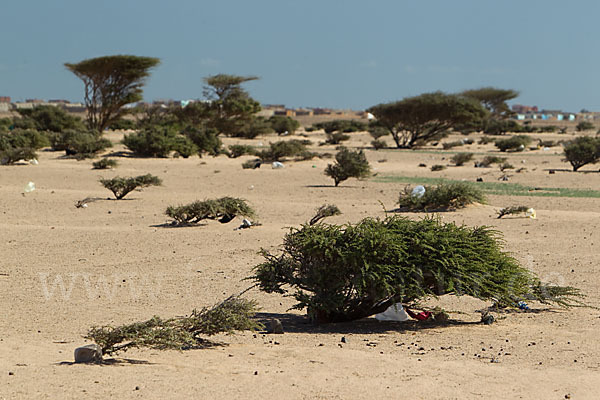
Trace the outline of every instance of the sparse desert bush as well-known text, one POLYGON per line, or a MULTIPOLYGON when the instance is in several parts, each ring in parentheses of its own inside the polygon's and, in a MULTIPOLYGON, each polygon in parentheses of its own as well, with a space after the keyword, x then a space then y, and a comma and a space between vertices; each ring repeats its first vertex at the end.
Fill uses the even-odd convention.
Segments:
POLYGON ((457 166, 461 166, 465 164, 467 162, 472 160, 475 154, 466 152, 461 152, 463 153, 458 153, 456 154, 450 159, 452 163, 453 163, 457 166))
POLYGON ((100 137, 91 131, 69 129, 62 132, 50 134, 50 139, 53 151, 65 151, 66 155, 73 156, 78 159, 93 158, 100 152, 108 148, 112 147, 112 143, 107 139, 100 137))
POLYGON ((234 144, 235 145, 232 145, 228 146, 229 156, 231 158, 236 158, 245 155, 254 155, 256 152, 255 146, 234 144))
POLYGON ((504 171, 508 169, 514 169, 514 166, 508 162, 506 161, 499 166, 499 169, 502 171, 504 171))
POLYGON ((490 143, 496 143, 494 142, 498 139, 490 136, 485 136, 485 135, 481 137, 478 143, 484 145, 490 143))
POLYGON ((511 207, 506 207, 499 210, 498 213, 498 219, 502 218, 503 216, 510 215, 523 214, 528 212, 531 208, 527 206, 509 206, 511 207))
POLYGON ((499 232, 486 227, 467 227, 443 222, 438 218, 432 217, 417 221, 392 215, 384 220, 366 218, 356 224, 338 225, 319 224, 305 225, 298 229, 291 229, 284 239, 282 252, 276 254, 263 250, 264 262, 255 267, 253 277, 262 291, 294 297, 297 301, 295 309, 306 309, 310 320, 323 323, 357 320, 383 311, 393 304, 400 302, 406 307, 413 307, 421 300, 448 294, 469 296, 501 305, 516 307, 519 301, 525 299, 564 306, 581 305, 579 289, 571 287, 551 286, 541 282, 535 274, 519 265, 516 259, 502 250, 502 243, 499 232))
POLYGON ((550 125, 546 126, 541 126, 537 128, 538 132, 543 133, 552 133, 557 131, 558 129, 558 127, 554 125, 550 125))
POLYGON ((430 170, 433 172, 436 172, 441 171, 446 169, 446 166, 438 164, 431 166, 430 170))
POLYGON ((260 159, 257 159, 253 160, 248 160, 242 163, 242 168, 245 169, 255 169, 260 168, 261 164, 261 160, 260 159))
POLYGON ((256 152, 256 155, 264 162, 269 162, 280 161, 285 158, 301 157, 307 153, 307 143, 311 143, 309 141, 293 139, 291 140, 284 140, 270 143, 268 149, 264 149, 256 152))
POLYGON ((12 148, 29 148, 33 150, 37 150, 50 145, 48 138, 45 133, 32 129, 20 129, 18 128, 8 132, 0 133, 0 150, 6 150, 12 148))
POLYGON ((265 135, 273 132, 273 128, 269 121, 262 117, 253 117, 244 123, 240 123, 238 129, 232 131, 230 135, 231 137, 235 137, 247 139, 253 139, 260 135, 265 135))
POLYGON ((503 152, 508 151, 521 151, 525 149, 532 141, 532 137, 525 135, 517 135, 509 138, 503 139, 499 139, 495 141, 495 145, 499 150, 503 152))
POLYGON ((341 215, 341 212, 337 206, 332 204, 326 204, 321 206, 317 209, 314 217, 309 221, 309 225, 313 225, 325 218, 338 215, 341 215))
POLYGON ((207 128, 202 126, 198 127, 188 126, 182 130, 182 134, 191 140, 197 148, 198 154, 201 157, 204 152, 212 156, 216 156, 222 153, 222 147, 223 145, 221 140, 218 136, 218 131, 212 128, 207 128))
POLYGON ((463 146, 464 144, 462 141, 458 140, 459 141, 446 142, 442 143, 442 146, 444 150, 447 150, 456 147, 463 146))
POLYGON ((123 139, 122 143, 137 156, 146 157, 159 157, 164 158, 169 156, 171 152, 175 151, 182 152, 187 155, 195 153, 198 150, 192 141, 178 134, 174 129, 167 127, 154 126, 145 128, 137 132, 126 134, 123 139))
POLYGON ((18 112, 21 116, 21 120, 15 120, 16 127, 24 127, 31 128, 42 131, 61 132, 72 129, 75 130, 85 130, 85 126, 82 120, 78 117, 69 114, 61 108, 57 106, 45 105, 41 105, 30 109, 19 109, 18 112))
POLYGON ((346 133, 363 131, 367 130, 367 125, 363 122, 355 120, 334 120, 318 123, 312 126, 317 129, 322 129, 326 132, 324 133, 342 132, 346 133))
POLYGON ((176 206, 170 206, 166 209, 165 213, 168 217, 173 218, 176 224, 186 224, 197 223, 206 219, 213 219, 223 223, 231 222, 237 215, 250 218, 256 217, 255 211, 249 206, 245 200, 231 197, 223 197, 218 199, 212 199, 201 201, 196 201, 188 205, 176 206))
POLYGON ((175 349, 180 350, 209 347, 216 345, 200 336, 212 336, 219 333, 232 333, 245 330, 259 330, 264 327, 254 319, 257 307, 255 302, 237 297, 232 297, 211 308, 204 308, 198 311, 194 310, 189 316, 162 319, 156 316, 149 320, 115 327, 111 326, 102 326, 92 327, 85 337, 95 342, 102 350, 102 354, 110 355, 133 348, 147 348, 160 350, 167 349, 175 349))
POLYGON ((115 160, 106 158, 104 158, 100 160, 92 163, 93 169, 110 169, 115 168, 118 164, 119 163, 115 160))
POLYGON ((100 183, 106 188, 113 192, 113 193, 118 201, 134 190, 140 190, 143 188, 151 186, 158 186, 162 185, 161 179, 150 174, 133 177, 117 177, 109 179, 100 179, 100 183))
POLYGON ((387 148, 387 145, 385 141, 380 139, 375 139, 371 141, 371 144, 375 150, 378 150, 387 148))
POLYGON ((565 157, 564 161, 568 161, 572 166, 574 171, 576 171, 584 165, 597 163, 600 159, 600 139, 587 136, 582 136, 564 144, 564 151, 565 157))
POLYGON ((558 144, 553 140, 545 140, 539 139, 538 142, 538 147, 548 147, 548 148, 556 146, 558 144))
POLYGON ((513 120, 503 120, 492 119, 488 120, 484 129, 484 133, 494 135, 500 135, 504 134, 508 132, 512 132, 517 133, 522 132, 526 129, 517 122, 513 120))
POLYGON ((35 150, 29 147, 19 147, 15 148, 9 147, 3 150, 0 150, 0 165, 11 165, 21 160, 25 160, 26 161, 34 159, 37 157, 35 150))
POLYGON ((481 162, 476 163, 476 167, 482 167, 486 168, 492 165, 493 164, 500 164, 505 162, 507 158, 495 156, 485 156, 481 162))
POLYGON ((595 128, 594 124, 592 122, 586 121, 581 121, 576 125, 576 129, 578 132, 590 130, 594 130, 595 128))
POLYGON ((130 119, 120 118, 110 123, 110 124, 107 129, 114 130, 133 130, 137 128, 137 125, 136 121, 130 119))
POLYGON ((403 192, 400 193, 399 202, 398 202, 400 210, 413 211, 452 210, 464 207, 475 202, 482 203, 486 203, 486 198, 482 191, 474 185, 464 182, 457 182, 455 183, 442 183, 434 187, 430 186, 425 186, 425 193, 421 195, 413 193, 410 187, 406 187, 403 192))
POLYGON ((326 135, 326 139, 324 144, 328 144, 337 145, 341 143, 350 139, 350 136, 345 134, 341 132, 335 132, 331 133, 327 133, 326 135))
POLYGON ((272 115, 268 120, 268 122, 271 126, 274 131, 279 135, 280 135, 286 132, 290 134, 294 134, 296 130, 301 126, 298 121, 287 116, 272 115))
POLYGON ((359 179, 368 177, 370 173, 370 166, 363 151, 352 151, 344 147, 335 155, 335 164, 328 164, 325 170, 325 174, 333 178, 336 186, 341 182, 349 178, 354 177, 359 179))

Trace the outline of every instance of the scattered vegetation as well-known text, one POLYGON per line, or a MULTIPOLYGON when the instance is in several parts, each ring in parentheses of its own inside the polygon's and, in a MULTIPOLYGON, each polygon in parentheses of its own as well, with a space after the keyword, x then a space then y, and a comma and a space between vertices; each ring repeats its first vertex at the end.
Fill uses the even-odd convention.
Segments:
POLYGON ((584 165, 597 163, 600 159, 600 138, 595 138, 587 136, 582 136, 564 144, 564 151, 565 157, 564 161, 568 161, 573 167, 573 171, 577 171, 584 165))
POLYGON ((256 152, 256 156, 260 158, 262 162, 269 162, 280 161, 285 158, 309 159, 315 156, 315 154, 308 151, 306 146, 312 143, 307 140, 301 140, 293 139, 291 140, 284 140, 270 143, 268 149, 264 149, 256 152))
POLYGON ((13 148, 11 147, 4 150, 0 150, 0 165, 11 165, 21 160, 28 161, 34 159, 38 156, 33 149, 27 147, 13 148))
POLYGON ((438 164, 434 164, 436 165, 432 165, 430 169, 432 172, 436 172, 441 171, 446 169, 446 166, 438 164))
POLYGON ((502 251, 500 233, 485 227, 469 227, 446 223, 434 217, 416 221, 396 216, 382 220, 367 218, 355 224, 339 225, 317 224, 290 230, 284 239, 282 253, 276 254, 263 250, 264 262, 255 267, 253 277, 262 291, 292 296, 298 301, 294 309, 306 309, 310 319, 319 323, 351 321, 385 311, 390 305, 400 302, 407 307, 414 307, 420 300, 447 294, 464 295, 506 306, 517 307, 519 301, 526 299, 567 307, 582 305, 580 291, 572 287, 551 286, 541 282, 535 274, 519 265, 518 261, 509 254, 502 251))
POLYGON ((592 122, 586 121, 580 121, 576 126, 576 130, 579 132, 591 130, 594 130, 595 128, 594 124, 592 122))
POLYGON ((72 156, 80 160, 94 157, 99 153, 108 148, 112 147, 112 143, 107 139, 99 136, 92 131, 68 129, 60 133, 49 134, 53 151, 65 151, 66 156, 72 156))
POLYGON ((512 206, 500 209, 498 212, 498 219, 502 218, 503 216, 510 215, 523 214, 529 211, 530 207, 520 205, 522 206, 512 206))
POLYGON ((461 208, 476 202, 481 203, 486 203, 486 198, 482 191, 472 184, 465 182, 458 182, 454 183, 442 183, 434 187, 429 186, 425 186, 425 193, 421 195, 414 194, 411 188, 407 186, 401 194, 398 202, 400 210, 415 211, 449 210, 461 208))
POLYGON ((517 135, 509 138, 503 139, 499 139, 495 141, 495 145, 499 150, 503 152, 510 151, 523 151, 532 141, 532 137, 525 135, 517 135))
POLYGON ((375 139, 371 141, 371 144, 375 150, 385 149, 387 146, 386 142, 383 140, 379 139, 375 139))
POLYGON ((111 169, 115 168, 118 164, 119 163, 115 160, 106 158, 104 158, 100 160, 92 163, 93 169, 111 169))
POLYGON ((124 135, 122 143, 137 156, 146 157, 159 157, 163 158, 167 157, 174 151, 185 158, 198 152, 198 148, 189 138, 178 133, 170 127, 164 127, 157 126, 141 129, 140 131, 124 135))
POLYGON ((331 133, 335 132, 346 133, 366 131, 368 126, 363 122, 356 120, 334 120, 313 124, 313 130, 322 129, 327 133, 331 133))
POLYGON ((289 134, 294 134, 296 130, 301 126, 298 121, 287 116, 274 115, 269 118, 268 121, 274 131, 279 135, 283 134, 286 132, 289 134))
POLYGON ((116 199, 119 200, 125 197, 129 193, 135 190, 140 190, 143 188, 151 186, 158 186, 162 185, 161 179, 150 174, 133 177, 116 177, 109 179, 100 179, 100 183, 114 194, 116 199))
POLYGON ((324 144, 328 144, 337 145, 341 143, 350 139, 350 136, 344 133, 340 132, 334 132, 332 133, 326 133, 326 139, 324 144))
POLYGON ((237 297, 232 297, 211 308, 204 308, 199 311, 195 310, 188 316, 165 319, 155 316, 149 320, 115 327, 111 326, 92 327, 85 337, 95 342, 102 350, 102 355, 110 355, 133 348, 147 348, 160 350, 167 349, 175 349, 180 350, 209 347, 214 344, 201 336, 212 336, 219 333, 232 333, 245 330, 259 330, 265 328, 254 319, 257 307, 255 302, 237 297))
POLYGON ((456 147, 463 146, 465 143, 463 141, 459 140, 458 141, 446 142, 442 143, 442 146, 444 150, 447 150, 456 147))
POLYGON ((15 122, 16 127, 23 125, 40 131, 61 132, 72 129, 75 130, 85 130, 84 122, 79 118, 68 113, 58 106, 46 105, 40 105, 30 109, 21 109, 17 110, 22 119, 15 122))
POLYGON ((337 206, 332 204, 326 204, 321 206, 317 209, 314 217, 309 221, 309 225, 314 225, 323 219, 332 216, 341 215, 341 212, 337 206))
POLYGON ((245 155, 254 155, 256 154, 256 150, 254 146, 246 145, 235 144, 233 145, 228 146, 228 154, 230 158, 236 158, 245 155))
POLYGON ((208 219, 218 220, 222 223, 226 223, 232 221, 237 215, 250 218, 256 217, 255 211, 249 206, 245 200, 231 197, 223 197, 218 199, 213 199, 201 201, 196 201, 188 205, 176 206, 170 206, 166 209, 165 213, 168 217, 173 218, 175 224, 186 224, 197 223, 203 220, 208 219))
POLYGON ((462 166, 467 162, 472 160, 475 154, 466 152, 461 152, 463 153, 458 153, 456 154, 450 159, 452 163, 453 163, 457 166, 462 166))
POLYGON ((49 144, 48 138, 42 133, 36 130, 30 129, 13 129, 15 130, 4 132, 0 132, 0 165, 9 165, 22 160, 30 160, 37 157, 36 150, 48 146, 49 144))
POLYGON ((506 161, 499 166, 500 171, 504 171, 508 169, 514 169, 514 166, 508 162, 506 161))
POLYGON ((485 156, 482 161, 476 163, 475 166, 485 168, 489 167, 493 164, 501 164, 505 162, 507 158, 495 156, 485 156))
POLYGON ((352 151, 344 147, 343 146, 335 156, 335 164, 328 164, 324 173, 334 179, 335 185, 337 187, 339 183, 352 177, 360 179, 369 176, 370 172, 370 166, 363 151, 352 151))

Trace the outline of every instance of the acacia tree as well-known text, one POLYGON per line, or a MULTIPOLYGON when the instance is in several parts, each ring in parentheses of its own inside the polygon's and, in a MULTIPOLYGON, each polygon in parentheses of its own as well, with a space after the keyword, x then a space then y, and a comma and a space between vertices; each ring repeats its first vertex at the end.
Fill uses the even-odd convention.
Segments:
POLYGON ((208 106, 212 113, 210 125, 218 130, 218 132, 233 136, 237 136, 239 132, 243 130, 245 126, 252 123, 255 113, 259 112, 261 108, 259 103, 250 96, 248 92, 241 87, 243 83, 259 79, 258 77, 252 76, 240 76, 223 74, 219 74, 203 78, 206 85, 204 88, 204 96, 209 101, 208 106))
POLYGON ((64 63, 67 68, 83 81, 85 89, 84 99, 87 110, 87 124, 90 129, 100 133, 112 122, 118 119, 125 114, 124 106, 142 100, 142 87, 145 80, 149 75, 149 70, 159 64, 160 60, 156 58, 127 55, 117 55, 113 56, 106 56, 84 60, 78 63, 64 63))
POLYGON ((501 134, 511 130, 511 124, 504 121, 513 114, 506 102, 515 98, 519 95, 518 91, 510 89, 502 89, 491 87, 483 87, 483 88, 467 90, 460 93, 460 95, 478 101, 490 113, 488 117, 478 121, 465 125, 461 130, 466 131, 478 131, 482 130, 487 133, 494 134, 501 134))
POLYGON ((444 137, 449 130, 466 123, 484 118, 488 112, 475 100, 462 96, 440 92, 433 92, 411 97, 395 102, 376 105, 366 110, 377 118, 377 124, 385 128, 392 136, 398 148, 411 148, 417 144, 432 141, 444 137))

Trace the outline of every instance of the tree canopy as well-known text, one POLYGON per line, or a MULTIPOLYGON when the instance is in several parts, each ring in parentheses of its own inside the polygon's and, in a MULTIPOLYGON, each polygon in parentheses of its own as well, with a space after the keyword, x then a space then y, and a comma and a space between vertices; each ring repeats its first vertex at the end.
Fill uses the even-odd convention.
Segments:
POLYGON ((160 63, 159 58, 143 57, 128 55, 113 55, 84 60, 78 63, 64 63, 67 68, 83 81, 85 88, 84 99, 88 114, 87 121, 89 128, 100 133, 112 122, 120 118, 125 112, 124 106, 142 100, 142 88, 146 79, 150 74, 149 70, 160 63))
POLYGON ((376 105, 367 110, 377 118, 377 123, 385 128, 391 133, 398 148, 410 148, 420 143, 424 143, 441 138, 452 128, 468 122, 485 118, 488 113, 481 104, 473 99, 458 95, 439 92, 433 92, 403 99, 395 102, 376 105))

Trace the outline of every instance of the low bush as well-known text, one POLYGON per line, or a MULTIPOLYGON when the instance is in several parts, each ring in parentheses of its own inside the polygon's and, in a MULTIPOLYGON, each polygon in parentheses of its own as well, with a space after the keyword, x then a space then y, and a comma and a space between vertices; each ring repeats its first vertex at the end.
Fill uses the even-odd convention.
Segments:
POLYGON ((28 161, 37 158, 35 150, 29 147, 18 147, 16 148, 10 147, 0 151, 0 165, 11 165, 21 160, 28 161))
POLYGON ((328 205, 326 204, 319 207, 316 211, 315 217, 314 215, 309 222, 309 225, 313 225, 317 223, 325 218, 333 216, 341 215, 341 212, 337 206, 332 204, 328 205))
POLYGON ((437 165, 432 165, 430 169, 433 172, 438 172, 446 169, 446 167, 445 165, 435 164, 437 165))
POLYGON ((92 163, 93 169, 110 169, 115 168, 118 164, 119 163, 115 160, 106 158, 104 158, 100 160, 92 163))
POLYGON ((495 145, 499 150, 503 152, 510 151, 523 151, 532 141, 532 137, 525 135, 517 135, 512 137, 504 139, 500 139, 495 141, 495 145))
POLYGON ((108 127, 108 129, 113 130, 133 130, 137 128, 137 124, 136 121, 129 119, 121 118, 111 122, 111 123, 108 127))
POLYGON ((151 186, 158 186, 162 185, 161 179, 150 174, 133 177, 117 177, 109 179, 100 179, 100 183, 114 194, 116 199, 119 200, 125 197, 129 193, 135 190, 140 190, 143 188, 151 186))
POLYGON ((65 151, 66 155, 73 156, 78 159, 93 158, 100 152, 108 148, 112 147, 112 143, 107 139, 101 137, 90 131, 69 129, 62 132, 50 134, 50 139, 53 151, 65 151))
POLYGON ((213 219, 223 223, 231 222, 237 215, 250 218, 255 217, 255 211, 249 206, 245 200, 231 197, 224 197, 217 199, 213 199, 201 201, 196 201, 188 205, 174 206, 169 206, 164 213, 169 217, 173 219, 175 224, 186 224, 197 223, 206 219, 213 219))
MULTIPOLYGON (((146 157, 159 157, 164 158, 169 156, 171 152, 175 150, 178 145, 177 138, 181 137, 174 129, 167 127, 154 126, 145 128, 137 132, 126 134, 123 139, 122 143, 137 156, 146 157)), ((179 143, 180 146, 185 143, 179 143)))
POLYGON ((506 207, 499 210, 498 212, 498 216, 497 218, 499 219, 507 215, 511 215, 524 214, 528 212, 532 209, 531 208, 527 206, 509 206, 511 207, 506 207))
POLYGON ((323 129, 326 133, 341 132, 347 133, 354 132, 358 132, 367 130, 368 125, 361 121, 355 120, 334 120, 318 123, 312 126, 317 129, 323 129))
POLYGON ((307 143, 311 143, 309 141, 293 139, 291 140, 284 140, 270 143, 269 148, 257 151, 256 154, 263 162, 269 162, 280 161, 285 158, 290 158, 302 156, 307 154, 307 143))
POLYGON ((256 154, 256 150, 254 146, 234 144, 235 145, 230 145, 228 148, 228 154, 230 158, 236 158, 245 155, 254 155, 256 154))
POLYGON ((459 141, 446 142, 442 143, 442 146, 444 150, 447 150, 456 147, 463 146, 464 144, 463 142, 459 140, 459 141))
POLYGON ((457 153, 449 160, 457 166, 462 166, 467 162, 472 160, 474 156, 474 154, 472 153, 465 152, 461 153, 457 153))
POLYGON ((375 139, 371 141, 371 144, 375 150, 378 150, 387 148, 387 143, 383 140, 379 139, 375 139))
POLYGON ((211 128, 207 128, 202 126, 196 127, 188 126, 182 130, 182 134, 191 140, 197 148, 198 154, 201 157, 204 152, 212 156, 216 156, 222 153, 222 149, 223 145, 221 140, 218 136, 218 130, 211 128))
POLYGON ((21 116, 21 120, 14 120, 17 127, 31 128, 42 131, 61 132, 68 130, 85 130, 85 126, 81 118, 69 114, 64 110, 57 106, 42 105, 29 109, 19 109, 18 112, 21 116))
POLYGON ((253 160, 248 160, 242 163, 242 168, 245 169, 255 169, 260 168, 261 164, 261 160, 260 159, 257 159, 253 160))
POLYGON ((489 167, 493 164, 501 164, 505 162, 507 158, 495 156, 485 156, 482 161, 476 163, 475 166, 477 167, 481 167, 485 168, 489 167))
POLYGON ((508 169, 514 169, 514 166, 508 162, 506 161, 499 166, 499 169, 502 171, 504 171, 508 169))
POLYGON ((350 139, 350 136, 341 132, 334 132, 332 133, 327 133, 326 135, 326 139, 324 144, 328 144, 337 145, 341 143, 350 139))
POLYGON ((344 147, 342 147, 340 151, 335 155, 335 164, 328 164, 324 173, 334 179, 335 186, 337 187, 339 183, 352 177, 360 179, 368 177, 370 174, 370 166, 363 151, 352 151, 344 147))
POLYGON ((591 130, 594 130, 595 128, 594 124, 592 122, 586 121, 580 121, 576 126, 576 130, 579 132, 591 130))
POLYGON ((401 192, 398 204, 401 211, 418 211, 451 210, 461 208, 476 202, 481 203, 486 203, 486 198, 482 191, 474 185, 464 182, 459 182, 455 183, 442 183, 434 187, 426 185, 424 194, 417 194, 412 192, 411 188, 407 187, 401 192))
POLYGON ((263 249, 264 262, 255 267, 253 277, 262 291, 295 297, 297 303, 293 308, 306 309, 310 320, 321 323, 352 321, 382 312, 393 304, 401 302, 405 307, 414 307, 419 301, 448 294, 459 296, 464 295, 506 306, 517 307, 519 301, 526 299, 567 307, 582 305, 580 291, 574 287, 551 286, 544 283, 532 272, 522 267, 514 257, 503 251, 499 232, 486 227, 469 227, 443 222, 438 218, 431 217, 419 221, 393 216, 383 220, 366 218, 356 224, 338 225, 319 224, 305 225, 298 229, 291 229, 284 239, 281 253, 272 253, 263 249))
POLYGON ((494 142, 498 139, 490 136, 482 136, 479 141, 478 144, 480 144, 484 145, 490 143, 496 143, 494 142))
POLYGON ((198 311, 194 310, 190 316, 162 319, 156 316, 149 320, 115 327, 111 326, 104 326, 92 327, 84 338, 94 341, 102 350, 102 355, 110 355, 120 352, 126 351, 131 348, 170 349, 182 350, 196 348, 203 348, 216 345, 200 336, 212 336, 219 333, 232 333, 236 331, 251 330, 259 330, 265 328, 253 318, 258 310, 255 302, 237 297, 232 297, 211 308, 204 308, 198 311))
POLYGON ((554 125, 550 125, 546 126, 541 126, 537 128, 538 132, 543 133, 552 133, 557 131, 558 129, 558 127, 554 125))
POLYGON ((577 171, 584 165, 597 163, 600 159, 600 138, 595 138, 587 136, 582 136, 563 144, 565 157, 564 161, 568 161, 573 167, 573 171, 577 171))
POLYGON ((248 121, 244 123, 236 129, 235 128, 229 136, 247 139, 253 139, 260 135, 265 135, 273 132, 273 129, 269 121, 262 117, 254 117, 248 121))
POLYGON ((7 150, 11 148, 29 148, 33 150, 37 150, 50 145, 50 143, 47 135, 39 131, 32 129, 20 129, 18 128, 11 131, 3 133, 0 133, 0 150, 7 150))
POLYGON ((286 133, 290 134, 294 134, 296 130, 301 126, 298 121, 287 116, 274 115, 269 118, 268 121, 274 131, 279 135, 286 133))

